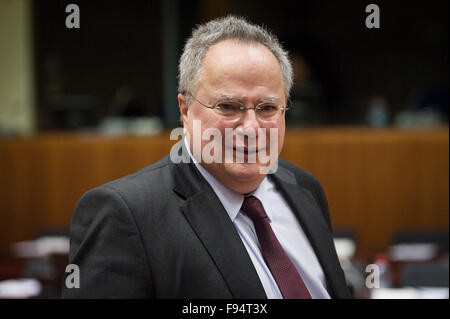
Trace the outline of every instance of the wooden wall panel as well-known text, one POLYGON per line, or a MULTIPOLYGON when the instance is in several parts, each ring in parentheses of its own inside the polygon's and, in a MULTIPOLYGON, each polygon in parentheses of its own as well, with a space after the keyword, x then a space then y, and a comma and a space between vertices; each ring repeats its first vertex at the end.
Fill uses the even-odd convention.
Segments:
POLYGON ((386 248, 397 229, 448 229, 449 204, 448 200, 449 180, 449 164, 448 129, 425 131, 417 130, 382 130, 337 128, 288 133, 282 155, 314 174, 321 182, 326 192, 334 228, 353 228, 358 235, 359 255, 367 257, 386 248))
MULTIPOLYGON (((323 128, 292 131, 287 131, 282 156, 314 174, 321 182, 326 192, 334 228, 353 228, 358 235, 359 255, 365 257, 386 248, 394 232, 399 229, 417 228, 432 229, 448 229, 449 153, 448 128, 429 130, 399 130, 393 129, 379 130, 363 128, 323 128)), ((51 227, 68 227, 76 203, 84 192, 94 187, 133 172, 166 155, 175 141, 170 141, 167 133, 154 137, 120 137, 116 138, 82 134, 44 134, 29 138, 0 139, 0 248, 16 241, 30 239, 40 230, 51 227)))

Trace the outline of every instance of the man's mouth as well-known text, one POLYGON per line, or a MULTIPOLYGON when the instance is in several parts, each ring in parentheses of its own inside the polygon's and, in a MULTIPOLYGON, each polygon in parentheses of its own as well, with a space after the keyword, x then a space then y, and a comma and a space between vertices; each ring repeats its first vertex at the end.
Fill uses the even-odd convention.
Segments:
POLYGON ((236 147, 236 146, 232 148, 234 152, 238 152, 246 154, 255 154, 265 149, 250 149, 247 147, 236 147))

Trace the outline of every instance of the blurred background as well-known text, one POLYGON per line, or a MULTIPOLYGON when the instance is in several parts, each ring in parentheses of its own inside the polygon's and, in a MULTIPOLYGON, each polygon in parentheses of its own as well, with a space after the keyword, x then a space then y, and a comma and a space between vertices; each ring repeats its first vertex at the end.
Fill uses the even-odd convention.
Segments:
POLYGON ((282 156, 314 174, 321 182, 327 195, 338 253, 350 286, 356 298, 448 298, 449 137, 448 124, 448 0, 375 1, 380 10, 380 28, 367 29, 366 24, 368 1, 330 1, 320 0, 276 1, 200 0, 66 1, 0 0, 0 298, 55 298, 59 296, 61 281, 67 262, 69 224, 76 202, 89 189, 137 170, 163 157, 175 142, 169 140, 170 129, 178 126, 177 89, 177 65, 183 44, 195 25, 230 13, 244 16, 254 23, 265 25, 274 32, 291 55, 295 73, 295 83, 291 98, 292 107, 287 114, 287 131, 282 156), (79 5, 80 28, 66 28, 66 7, 72 3, 79 5), (373 263, 379 273, 379 282, 373 279, 373 263))

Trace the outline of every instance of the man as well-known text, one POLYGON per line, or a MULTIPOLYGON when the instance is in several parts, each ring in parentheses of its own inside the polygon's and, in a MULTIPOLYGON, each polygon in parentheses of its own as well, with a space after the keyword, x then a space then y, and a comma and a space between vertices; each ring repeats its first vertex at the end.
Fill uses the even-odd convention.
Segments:
POLYGON ((292 70, 286 53, 275 38, 261 27, 253 25, 240 18, 229 16, 197 27, 186 44, 179 64, 179 88, 178 101, 186 138, 175 149, 185 154, 189 161, 175 162, 172 154, 134 174, 101 186, 85 194, 78 204, 71 225, 70 263, 78 265, 80 270, 80 288, 64 288, 63 297, 183 298, 349 298, 344 277, 334 248, 326 199, 320 184, 312 175, 281 159, 276 164, 262 160, 262 152, 278 155, 283 145, 286 105, 292 83, 292 70), (233 132, 231 144, 222 139, 213 141, 196 137, 196 129, 203 133, 210 129, 217 130, 224 137, 230 128, 233 132), (216 161, 201 161, 209 142, 213 144, 216 161), (267 175, 268 168, 274 168, 275 173, 267 175), (225 160, 228 153, 232 160, 225 160))

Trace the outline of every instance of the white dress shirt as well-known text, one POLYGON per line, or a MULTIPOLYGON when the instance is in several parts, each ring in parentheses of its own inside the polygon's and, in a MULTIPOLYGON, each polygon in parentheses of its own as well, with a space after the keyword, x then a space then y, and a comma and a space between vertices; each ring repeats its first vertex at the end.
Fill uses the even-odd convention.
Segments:
MULTIPOLYGON (((269 219, 272 229, 281 245, 300 274, 312 298, 330 298, 326 289, 325 278, 321 267, 313 250, 296 217, 282 196, 276 189, 272 181, 266 177, 252 194, 260 200, 269 219)), ((192 160, 202 175, 210 185, 218 197, 234 225, 252 261, 266 294, 269 299, 283 299, 277 284, 264 260, 253 222, 240 210, 244 200, 244 196, 229 189, 222 184, 195 160, 190 151, 188 144, 185 138, 185 144, 192 160)))

